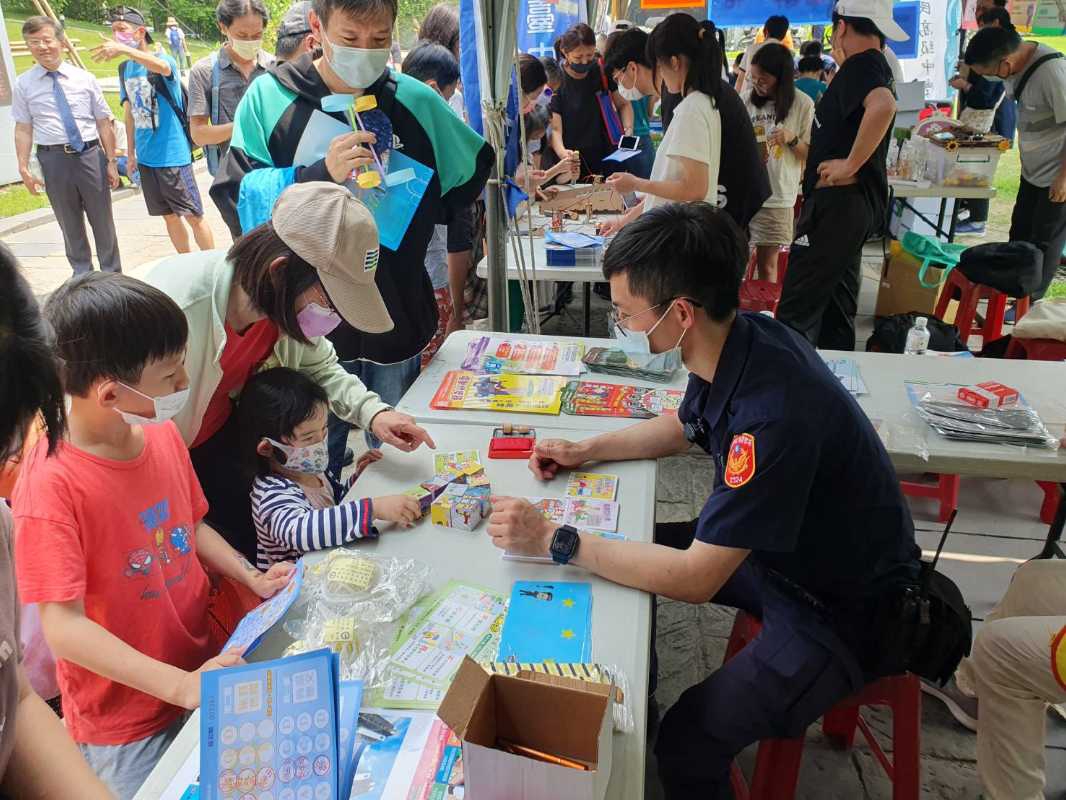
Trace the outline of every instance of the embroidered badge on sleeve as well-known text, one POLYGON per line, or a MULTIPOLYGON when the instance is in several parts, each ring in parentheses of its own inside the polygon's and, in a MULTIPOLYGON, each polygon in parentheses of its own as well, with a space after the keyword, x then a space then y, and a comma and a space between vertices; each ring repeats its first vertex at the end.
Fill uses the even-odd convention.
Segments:
POLYGON ((735 435, 729 449, 723 479, 726 485, 734 489, 741 487, 749 481, 754 476, 756 468, 754 436, 748 433, 735 435))

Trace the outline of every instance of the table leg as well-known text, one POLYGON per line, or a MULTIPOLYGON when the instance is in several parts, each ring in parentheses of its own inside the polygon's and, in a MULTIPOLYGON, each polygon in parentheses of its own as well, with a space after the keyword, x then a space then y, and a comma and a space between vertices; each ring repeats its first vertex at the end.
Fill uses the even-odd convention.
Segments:
POLYGON ((589 282, 583 282, 583 289, 584 323, 584 336, 590 336, 590 318, 591 294, 592 284, 589 282))
POLYGON ((950 244, 953 242, 956 234, 957 218, 957 207, 954 207, 949 224, 947 236, 947 240, 950 244))
POLYGON ((1066 483, 1060 483, 1060 496, 1057 511, 1049 530, 1047 539, 1043 549, 1037 557, 1043 559, 1055 557, 1066 558, 1066 556, 1060 546, 1060 542, 1066 522, 1066 483))
POLYGON ((943 224, 947 205, 947 198, 941 198, 936 228, 936 236, 938 237, 944 234, 944 228, 943 224))

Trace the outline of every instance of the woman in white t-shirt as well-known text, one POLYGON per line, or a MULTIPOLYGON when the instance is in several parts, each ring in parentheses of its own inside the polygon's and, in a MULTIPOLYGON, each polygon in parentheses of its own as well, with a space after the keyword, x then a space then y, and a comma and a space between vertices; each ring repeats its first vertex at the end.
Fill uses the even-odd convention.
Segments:
POLYGON ((814 103, 805 93, 796 91, 793 78, 794 66, 791 52, 782 45, 771 43, 763 46, 754 55, 750 65, 748 86, 742 96, 751 118, 757 142, 766 162, 772 193, 749 223, 749 239, 757 254, 756 274, 759 279, 773 281, 777 280, 777 260, 780 247, 791 243, 793 239, 794 208, 808 151, 814 114, 814 103))
POLYGON ((687 14, 677 13, 669 16, 655 28, 649 36, 647 54, 669 91, 682 94, 683 98, 674 111, 671 123, 657 149, 650 179, 642 179, 629 174, 616 173, 607 179, 607 184, 622 194, 637 192, 644 194, 644 200, 608 227, 608 233, 618 229, 645 210, 672 202, 704 201, 716 206, 722 132, 717 102, 722 85, 721 75, 723 55, 716 40, 714 24, 708 21, 698 22, 687 14))

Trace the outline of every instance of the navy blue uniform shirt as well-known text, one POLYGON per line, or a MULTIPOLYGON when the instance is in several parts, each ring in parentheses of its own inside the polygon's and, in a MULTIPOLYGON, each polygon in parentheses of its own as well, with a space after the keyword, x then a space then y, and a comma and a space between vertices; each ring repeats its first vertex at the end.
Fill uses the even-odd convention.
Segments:
POLYGON ((853 602, 917 577, 920 552, 915 543, 912 520, 884 446, 864 412, 807 341, 784 325, 764 315, 739 313, 729 334, 711 384, 692 374, 678 416, 693 439, 716 460, 715 486, 700 515, 695 538, 711 544, 753 550, 751 558, 790 579, 829 606, 847 610, 853 602))

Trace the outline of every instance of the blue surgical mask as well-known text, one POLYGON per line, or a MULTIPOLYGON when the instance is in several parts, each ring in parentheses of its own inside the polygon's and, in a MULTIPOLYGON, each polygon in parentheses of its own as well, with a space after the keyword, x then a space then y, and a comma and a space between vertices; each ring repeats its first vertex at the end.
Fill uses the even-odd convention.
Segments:
POLYGON ((337 75, 347 86, 357 89, 364 89, 372 85, 383 73, 387 66, 390 55, 389 49, 365 49, 338 45, 330 42, 323 32, 323 40, 330 45, 332 53, 328 60, 330 66, 337 75))

